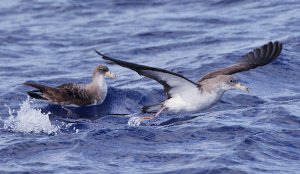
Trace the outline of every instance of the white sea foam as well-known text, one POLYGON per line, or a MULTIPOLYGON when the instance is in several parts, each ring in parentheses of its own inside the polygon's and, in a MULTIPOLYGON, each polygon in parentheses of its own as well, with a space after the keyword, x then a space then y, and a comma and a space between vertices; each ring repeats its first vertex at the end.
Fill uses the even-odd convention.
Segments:
POLYGON ((33 133, 45 133, 50 134, 57 133, 59 129, 58 126, 52 125, 50 121, 49 116, 50 113, 45 113, 47 114, 42 113, 40 109, 33 109, 31 105, 33 101, 28 98, 26 98, 28 99, 21 104, 20 103, 20 108, 16 113, 16 115, 14 115, 14 111, 12 111, 7 105, 9 114, 10 115, 8 119, 4 120, 4 129, 7 129, 18 132, 33 133))
POLYGON ((139 126, 142 121, 142 118, 140 117, 130 117, 130 119, 128 121, 128 126, 135 127, 135 126, 139 126))
POLYGON ((140 126, 141 122, 142 122, 142 118, 140 116, 136 116, 140 114, 141 113, 133 113, 135 114, 126 115, 126 117, 129 117, 128 124, 127 122, 128 126, 134 127, 135 126, 140 126))

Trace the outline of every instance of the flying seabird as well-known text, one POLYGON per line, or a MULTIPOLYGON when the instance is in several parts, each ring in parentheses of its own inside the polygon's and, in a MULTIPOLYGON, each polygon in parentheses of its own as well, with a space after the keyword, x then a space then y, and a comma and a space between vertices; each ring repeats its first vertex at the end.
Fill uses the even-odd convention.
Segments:
POLYGON ((110 72, 107 66, 99 65, 94 69, 93 74, 92 81, 88 84, 83 84, 69 83, 65 84, 55 87, 50 87, 45 85, 29 82, 24 83, 25 85, 30 86, 38 90, 29 91, 27 92, 30 97, 37 99, 41 99, 49 101, 52 103, 64 106, 83 106, 97 104, 101 104, 105 100, 107 93, 107 85, 104 78, 106 76, 115 79, 116 75, 110 72))
POLYGON ((133 125, 138 125, 143 121, 152 119, 158 116, 163 110, 167 109, 168 111, 177 112, 184 111, 188 112, 193 111, 198 111, 207 109, 213 106, 223 95, 226 90, 237 89, 248 91, 247 87, 240 84, 238 79, 234 76, 232 74, 253 69, 257 67, 266 65, 273 61, 280 55, 282 48, 282 44, 277 41, 273 42, 270 42, 260 47, 255 49, 242 57, 238 62, 232 65, 209 73, 205 75, 196 83, 179 74, 163 69, 147 66, 132 63, 112 58, 105 55, 95 50, 103 59, 108 60, 123 67, 125 67, 137 72, 139 74, 152 79, 163 85, 167 99, 160 103, 149 106, 144 106, 141 112, 156 113, 154 116, 140 117, 134 117, 129 120, 129 123, 133 125))

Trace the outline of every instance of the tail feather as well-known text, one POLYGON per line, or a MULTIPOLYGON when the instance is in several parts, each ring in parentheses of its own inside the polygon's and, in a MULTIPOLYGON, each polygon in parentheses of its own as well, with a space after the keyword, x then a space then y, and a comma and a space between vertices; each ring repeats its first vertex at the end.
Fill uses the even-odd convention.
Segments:
POLYGON ((31 97, 36 99, 40 99, 47 100, 44 96, 43 98, 43 93, 47 90, 51 89, 53 88, 44 85, 31 82, 25 82, 24 85, 26 85, 37 89, 38 90, 28 91, 27 94, 31 97))
POLYGON ((146 106, 142 107, 141 112, 146 113, 155 113, 159 111, 163 106, 162 104, 156 104, 154 105, 146 106))
POLYGON ((38 93, 40 91, 36 90, 34 91, 28 91, 27 94, 31 97, 37 99, 48 100, 42 96, 42 95, 38 93))
POLYGON ((45 91, 47 89, 52 88, 44 85, 31 82, 25 82, 24 85, 30 86, 37 89, 41 92, 43 93, 43 91, 45 91))

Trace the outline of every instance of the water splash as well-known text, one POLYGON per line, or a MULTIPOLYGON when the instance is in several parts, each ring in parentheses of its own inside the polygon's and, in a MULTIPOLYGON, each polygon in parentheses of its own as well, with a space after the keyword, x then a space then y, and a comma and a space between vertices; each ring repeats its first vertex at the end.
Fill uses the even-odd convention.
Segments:
POLYGON ((31 98, 26 98, 28 99, 21 104, 20 103, 20 108, 17 112, 16 116, 14 115, 14 111, 13 111, 7 106, 9 110, 9 118, 6 120, 4 120, 4 129, 6 129, 18 132, 35 133, 41 133, 54 134, 58 132, 58 127, 51 124, 49 117, 50 112, 46 114, 42 113, 40 109, 35 109, 30 106, 33 101, 29 99, 31 98))
POLYGON ((135 117, 131 117, 128 121, 128 126, 132 127, 139 126, 140 126, 140 125, 142 121, 142 119, 143 118, 139 117, 133 116, 135 117))
POLYGON ((134 114, 126 115, 126 117, 129 117, 128 124, 127 122, 128 126, 132 127, 139 126, 140 126, 141 123, 143 119, 141 118, 143 117, 138 116, 142 113, 132 113, 134 114))

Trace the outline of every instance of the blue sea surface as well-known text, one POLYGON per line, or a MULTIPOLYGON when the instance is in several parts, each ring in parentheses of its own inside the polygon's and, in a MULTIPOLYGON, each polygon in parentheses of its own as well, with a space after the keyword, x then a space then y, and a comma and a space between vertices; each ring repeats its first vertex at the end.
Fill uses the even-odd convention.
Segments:
POLYGON ((132 0, 90 1, 70 0, 1 0, 0 5, 0 146, 0 173, 130 173, 198 173, 213 174, 276 173, 293 174, 300 173, 300 15, 300 0, 274 0, 268 1, 250 0, 214 0, 208 1, 154 0, 146 1, 132 0), (249 71, 236 74, 242 83, 248 86, 252 92, 232 91, 226 92, 222 99, 213 107, 205 111, 190 113, 164 113, 156 119, 137 127, 128 126, 128 117, 122 114, 137 114, 142 106, 157 103, 165 99, 162 88, 157 82, 141 76, 130 70, 104 62, 94 51, 94 48, 112 57, 133 62, 167 69, 181 74, 194 81, 210 71, 232 64, 249 51, 275 39, 283 43, 283 50, 278 59, 266 66, 249 71), (107 80, 109 88, 106 100, 103 105, 77 108, 71 108, 72 115, 68 116, 65 110, 58 106, 39 100, 28 100, 26 93, 30 88, 22 84, 27 81, 33 81, 54 86, 69 82, 88 83, 91 79, 93 68, 100 64, 105 64, 119 76, 117 80, 107 80))

